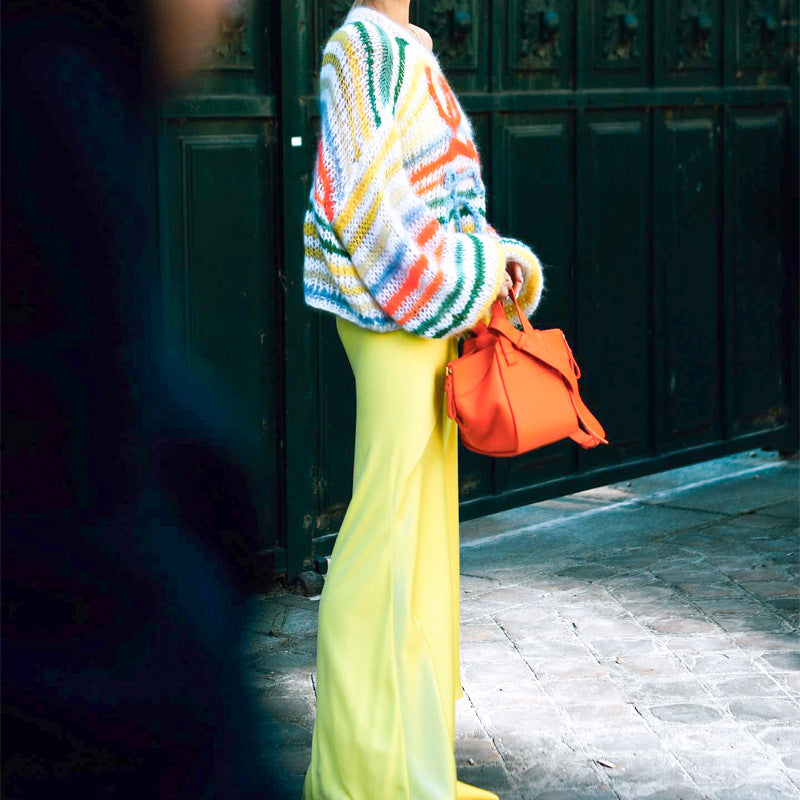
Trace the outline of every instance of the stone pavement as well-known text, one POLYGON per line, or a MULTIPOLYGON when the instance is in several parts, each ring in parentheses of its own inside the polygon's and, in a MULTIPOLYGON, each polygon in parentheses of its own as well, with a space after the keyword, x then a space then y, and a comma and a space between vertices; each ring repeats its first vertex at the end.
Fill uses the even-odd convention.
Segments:
MULTIPOLYGON (((503 800, 781 800, 800 797, 800 464, 767 452, 752 451, 516 509, 462 524, 462 680, 465 696, 457 705, 456 758, 461 779, 496 791, 503 800)), ((258 692, 272 720, 263 731, 264 764, 277 776, 276 798, 297 800, 309 754, 314 711, 314 663, 317 602, 295 594, 255 597, 248 660, 258 692)))

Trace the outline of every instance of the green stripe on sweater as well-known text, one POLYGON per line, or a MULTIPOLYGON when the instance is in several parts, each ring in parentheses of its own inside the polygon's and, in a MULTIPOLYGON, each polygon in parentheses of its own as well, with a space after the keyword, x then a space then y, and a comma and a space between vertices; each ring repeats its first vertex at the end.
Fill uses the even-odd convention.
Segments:
POLYGON ((474 305, 480 291, 483 287, 486 274, 486 266, 483 240, 479 237, 471 234, 467 234, 468 238, 474 242, 476 254, 476 278, 466 306, 460 313, 454 316, 454 321, 461 322, 471 314, 474 305))
MULTIPOLYGON (((318 231, 318 239, 327 252, 344 257, 349 259, 350 257, 346 251, 329 242, 320 235, 320 231, 318 231)), ((314 209, 314 214, 317 226, 321 230, 329 233, 332 239, 337 240, 336 234, 324 218, 322 218, 314 209)))
POLYGON ((374 118, 376 128, 380 126, 380 118, 377 107, 374 82, 374 51, 365 25, 361 22, 354 23, 359 32, 361 40, 365 47, 367 52, 367 58, 368 92, 374 118))
POLYGON ((397 42, 399 49, 399 55, 398 76, 393 103, 393 112, 396 108, 404 78, 405 66, 405 50, 408 43, 404 40, 398 37, 394 40, 397 42))
MULTIPOLYGON (((416 331, 417 334, 422 335, 434 327, 441 319, 443 315, 460 294, 463 288, 464 280, 464 273, 461 269, 458 274, 458 279, 454 288, 447 296, 441 306, 438 314, 433 318, 424 322, 416 331)), ((455 260, 458 264, 463 263, 464 257, 464 247, 463 242, 458 241, 456 245, 455 260)))
POLYGON ((382 105, 384 108, 389 100, 391 85, 392 65, 392 60, 389 56, 392 52, 390 41, 385 31, 379 25, 378 29, 384 50, 384 56, 382 62, 379 86, 380 86, 382 105))

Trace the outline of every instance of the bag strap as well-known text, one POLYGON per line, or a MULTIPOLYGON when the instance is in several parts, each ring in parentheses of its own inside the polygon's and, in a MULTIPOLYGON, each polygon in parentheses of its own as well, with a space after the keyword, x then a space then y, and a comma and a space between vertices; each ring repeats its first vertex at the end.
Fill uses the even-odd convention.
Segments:
POLYGON ((569 391, 570 398, 576 413, 577 417, 586 432, 579 430, 572 434, 571 438, 579 444, 586 448, 595 446, 601 443, 608 444, 604 429, 596 418, 586 406, 581 397, 577 388, 573 391, 569 391))
POLYGON ((492 318, 487 327, 508 339, 516 348, 522 350, 559 373, 567 385, 571 401, 577 417, 585 431, 578 430, 570 437, 577 443, 586 448, 595 446, 600 443, 608 444, 604 430, 597 419, 586 406, 580 395, 577 381, 581 374, 580 370, 563 332, 561 333, 570 368, 566 369, 548 350, 542 341, 541 332, 533 328, 530 322, 521 309, 513 291, 509 293, 517 312, 523 329, 519 331, 506 317, 502 301, 497 300, 492 309, 492 318))

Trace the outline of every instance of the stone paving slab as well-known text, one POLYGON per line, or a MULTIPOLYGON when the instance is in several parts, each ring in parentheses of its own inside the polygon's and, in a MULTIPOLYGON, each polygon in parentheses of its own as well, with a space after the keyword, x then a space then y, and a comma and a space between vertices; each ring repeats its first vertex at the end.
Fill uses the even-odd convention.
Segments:
MULTIPOLYGON (((462 699, 457 705, 456 763, 461 779, 494 790, 505 800, 799 800, 800 784, 800 465, 764 451, 752 451, 462 523, 462 699)), ((263 728, 264 767, 276 776, 276 798, 298 799, 309 756, 314 710, 314 671, 317 601, 291 594, 254 597, 250 643, 246 656, 254 686, 271 720, 263 728)))

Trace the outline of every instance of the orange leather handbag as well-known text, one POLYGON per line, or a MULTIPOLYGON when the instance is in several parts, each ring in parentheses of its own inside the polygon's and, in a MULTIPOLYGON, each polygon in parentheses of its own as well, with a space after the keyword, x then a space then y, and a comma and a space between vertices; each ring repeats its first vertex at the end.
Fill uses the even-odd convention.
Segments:
POLYGON ((463 443, 468 449, 486 455, 508 457, 521 454, 568 437, 586 449, 608 443, 603 428, 581 400, 577 383, 581 373, 561 329, 538 330, 533 328, 511 293, 522 327, 521 331, 508 321, 500 299, 492 306, 492 317, 488 324, 481 322, 472 330, 474 336, 465 341, 462 356, 446 366, 446 386, 449 416, 457 422, 463 443))

